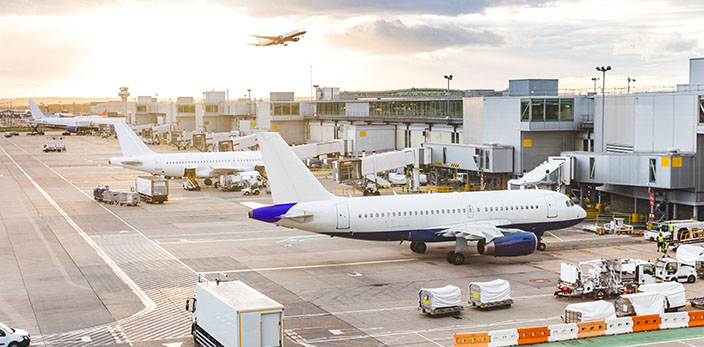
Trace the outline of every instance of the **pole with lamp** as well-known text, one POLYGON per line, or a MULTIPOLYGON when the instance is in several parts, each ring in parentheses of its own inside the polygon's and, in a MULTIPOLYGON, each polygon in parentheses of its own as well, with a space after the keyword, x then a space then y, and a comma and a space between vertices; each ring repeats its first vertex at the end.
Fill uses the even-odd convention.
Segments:
POLYGON ((448 119, 450 115, 450 82, 453 78, 453 75, 449 74, 451 75, 444 75, 444 78, 447 79, 447 86, 448 84, 447 91, 447 106, 446 113, 448 119))
POLYGON ((605 151, 604 144, 604 137, 605 115, 605 73, 613 68, 610 65, 605 67, 603 66, 599 67, 598 65, 596 68, 597 71, 602 72, 602 101, 601 134, 601 151, 605 151))
POLYGON ((627 93, 630 94, 631 81, 632 82, 636 82, 636 79, 634 78, 629 77, 627 78, 628 84, 627 89, 627 93))
POLYGON ((591 80, 593 81, 594 85, 594 93, 596 96, 597 92, 597 81, 601 79, 598 77, 592 77, 591 80))

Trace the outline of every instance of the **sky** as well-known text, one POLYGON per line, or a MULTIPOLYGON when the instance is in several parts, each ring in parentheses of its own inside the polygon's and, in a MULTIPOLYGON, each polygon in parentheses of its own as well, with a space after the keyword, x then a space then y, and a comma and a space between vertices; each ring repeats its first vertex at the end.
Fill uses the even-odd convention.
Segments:
POLYGON ((627 77, 636 78, 635 86, 658 86, 688 83, 688 58, 704 56, 700 35, 704 30, 704 1, 694 0, 631 1, 627 0, 454 0, 440 1, 418 0, 190 0, 20 0, 0 2, 0 98, 33 96, 116 97, 119 86, 128 85, 133 96, 149 95, 164 99, 186 96, 202 98, 204 90, 229 90, 231 99, 242 97, 251 89, 253 97, 268 97, 269 92, 294 91, 297 97, 310 96, 312 84, 350 90, 378 90, 417 87, 446 88, 445 74, 453 74, 452 89, 506 89, 509 79, 536 78, 559 78, 560 88, 591 88, 596 66, 611 65, 614 70, 607 72, 607 87, 626 87, 627 77), (249 34, 276 35, 302 27, 308 31, 303 39, 288 46, 260 47, 246 45, 255 41, 249 34))

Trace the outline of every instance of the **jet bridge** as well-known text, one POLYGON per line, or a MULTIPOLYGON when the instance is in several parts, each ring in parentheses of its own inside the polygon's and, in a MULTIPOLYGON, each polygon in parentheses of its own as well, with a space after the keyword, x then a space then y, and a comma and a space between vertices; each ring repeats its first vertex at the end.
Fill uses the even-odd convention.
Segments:
POLYGON ((564 192, 574 178, 574 158, 570 157, 548 157, 548 160, 544 162, 529 172, 525 173, 522 177, 514 179, 508 180, 508 190, 514 190, 532 188, 540 186, 550 186, 556 191, 564 192))
POLYGON ((364 156, 362 158, 336 161, 333 167, 333 175, 338 182, 357 180, 364 178, 373 181, 381 182, 376 176, 377 173, 401 168, 412 167, 412 189, 417 190, 420 185, 420 167, 431 163, 431 150, 424 148, 407 148, 402 150, 375 154, 364 156))

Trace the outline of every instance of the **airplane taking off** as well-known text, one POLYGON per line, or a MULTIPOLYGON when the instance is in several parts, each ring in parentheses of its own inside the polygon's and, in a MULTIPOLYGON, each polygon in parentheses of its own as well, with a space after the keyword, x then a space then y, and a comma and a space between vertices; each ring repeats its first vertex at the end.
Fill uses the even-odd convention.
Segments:
POLYGON ((136 134, 122 121, 115 121, 114 125, 123 155, 123 157, 109 158, 109 164, 121 166, 127 168, 148 172, 154 175, 162 175, 166 177, 185 177, 187 168, 194 170, 196 177, 203 178, 206 185, 212 184, 211 178, 217 177, 221 175, 234 174, 246 171, 254 171, 256 166, 262 166, 261 152, 257 151, 224 152, 186 153, 156 153, 150 150, 136 134))
POLYGON ((33 127, 42 126, 64 129, 72 133, 78 132, 78 128, 96 128, 101 124, 113 124, 112 120, 107 118, 107 109, 99 116, 86 116, 66 118, 57 116, 55 117, 47 117, 32 100, 28 100, 30 111, 32 118, 28 119, 28 124, 33 127))
POLYGON ((540 241, 545 231, 570 227, 583 221, 587 213, 564 195, 556 192, 543 190, 521 190, 476 192, 441 194, 425 194, 361 197, 338 197, 329 193, 303 164, 277 133, 258 133, 258 139, 275 205, 255 208, 248 213, 250 218, 287 227, 333 236, 367 240, 388 241, 411 241, 411 251, 418 253, 426 252, 426 242, 455 241, 455 250, 447 253, 447 261, 456 265, 464 263, 464 256, 460 251, 467 246, 467 241, 476 241, 479 254, 499 256, 518 256, 532 254, 536 249, 544 250, 546 245, 540 241))
POLYGON ((304 29, 300 29, 291 31, 278 36, 270 36, 252 35, 248 35, 257 38, 258 43, 248 43, 248 45, 261 46, 266 46, 279 45, 288 46, 288 42, 296 42, 300 40, 307 31, 304 29))

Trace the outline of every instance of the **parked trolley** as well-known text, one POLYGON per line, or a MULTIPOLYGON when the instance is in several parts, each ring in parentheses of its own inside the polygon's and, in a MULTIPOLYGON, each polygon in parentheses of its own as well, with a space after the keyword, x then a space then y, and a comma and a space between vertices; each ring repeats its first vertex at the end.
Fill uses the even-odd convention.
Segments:
POLYGON ((450 285, 440 288, 424 288, 419 291, 419 308, 422 312, 433 316, 449 314, 459 315, 463 309, 461 301, 461 290, 455 286, 450 285))
POLYGON ((508 281, 500 279, 487 282, 473 282, 469 284, 469 298, 468 302, 474 307, 478 307, 480 309, 490 309, 498 307, 503 307, 510 308, 513 303, 510 293, 510 285, 508 281))

